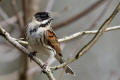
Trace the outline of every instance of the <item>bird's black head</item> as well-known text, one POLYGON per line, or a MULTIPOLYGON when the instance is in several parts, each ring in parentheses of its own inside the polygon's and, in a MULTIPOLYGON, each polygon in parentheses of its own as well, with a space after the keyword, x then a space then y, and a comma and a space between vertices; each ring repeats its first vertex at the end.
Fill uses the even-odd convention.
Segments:
POLYGON ((43 21, 49 19, 50 17, 48 12, 38 12, 33 16, 35 17, 37 21, 43 21))

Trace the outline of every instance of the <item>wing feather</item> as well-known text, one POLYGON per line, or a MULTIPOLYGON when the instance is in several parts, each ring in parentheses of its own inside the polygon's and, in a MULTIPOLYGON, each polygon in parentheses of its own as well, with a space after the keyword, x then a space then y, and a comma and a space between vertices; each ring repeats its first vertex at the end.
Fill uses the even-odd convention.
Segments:
POLYGON ((56 50, 56 53, 60 55, 61 56, 62 56, 61 51, 60 45, 58 41, 57 37, 54 31, 52 30, 54 29, 49 29, 51 30, 47 30, 46 37, 47 41, 46 39, 48 45, 49 45, 54 49, 56 50))

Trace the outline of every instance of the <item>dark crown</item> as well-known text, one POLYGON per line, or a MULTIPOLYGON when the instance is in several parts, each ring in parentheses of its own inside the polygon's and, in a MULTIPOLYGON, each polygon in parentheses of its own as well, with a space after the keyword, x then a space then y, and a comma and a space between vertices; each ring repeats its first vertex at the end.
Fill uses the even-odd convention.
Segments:
POLYGON ((38 12, 34 15, 35 17, 38 21, 42 21, 50 18, 49 13, 47 12, 38 12))

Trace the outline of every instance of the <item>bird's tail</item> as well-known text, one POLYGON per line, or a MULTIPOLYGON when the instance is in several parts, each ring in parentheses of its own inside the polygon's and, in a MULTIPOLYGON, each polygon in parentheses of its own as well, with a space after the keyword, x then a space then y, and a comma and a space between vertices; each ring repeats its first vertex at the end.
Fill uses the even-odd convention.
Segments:
MULTIPOLYGON (((64 68, 66 73, 68 73, 74 75, 74 73, 70 67, 69 66, 65 66, 65 68, 64 68)), ((64 63, 64 58, 63 60, 62 56, 56 56, 56 58, 59 62, 60 64, 64 63)))

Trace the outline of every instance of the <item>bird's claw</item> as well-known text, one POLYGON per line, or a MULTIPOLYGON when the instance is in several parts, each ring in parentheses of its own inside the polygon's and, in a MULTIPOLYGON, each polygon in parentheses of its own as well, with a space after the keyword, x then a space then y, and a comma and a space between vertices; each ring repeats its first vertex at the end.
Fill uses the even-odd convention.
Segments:
POLYGON ((30 62, 33 57, 34 55, 35 57, 37 52, 35 50, 34 52, 30 52, 29 56, 30 58, 30 62))
POLYGON ((47 64, 43 64, 42 68, 43 70, 42 71, 44 74, 47 69, 48 64, 47 66, 47 64))

